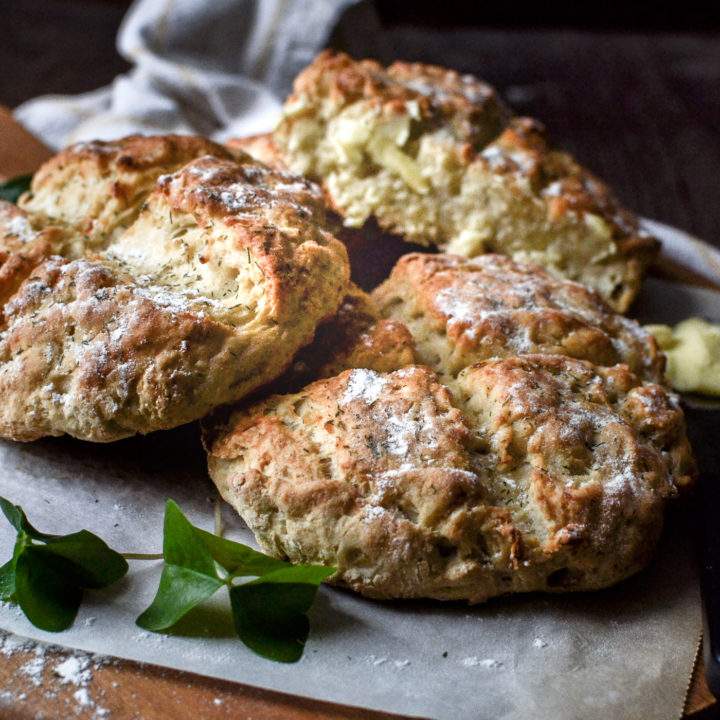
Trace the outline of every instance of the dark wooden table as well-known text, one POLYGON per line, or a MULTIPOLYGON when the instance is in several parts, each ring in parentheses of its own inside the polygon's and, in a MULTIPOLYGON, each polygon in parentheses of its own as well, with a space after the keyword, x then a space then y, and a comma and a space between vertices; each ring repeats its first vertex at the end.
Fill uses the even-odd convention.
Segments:
MULTIPOLYGON (((678 226, 720 247, 720 34, 631 34, 567 30, 434 29, 394 25, 385 29, 373 44, 384 48, 384 60, 401 59, 438 63, 480 76, 495 85, 516 111, 542 119, 549 128, 556 145, 572 152, 584 164, 611 184, 621 198, 641 215, 678 226)), ((127 663, 111 664, 96 668, 89 690, 96 706, 78 707, 74 685, 62 685, 52 674, 53 663, 47 660, 45 683, 36 685, 28 673, 17 672, 34 657, 32 648, 0 659, 0 718, 63 717, 98 717, 98 707, 106 707, 110 718, 162 718, 167 717, 340 718, 385 716, 263 692, 245 687, 127 663)), ((128 67, 115 53, 113 39, 125 6, 117 2, 55 2, 48 0, 0 4, 4 41, 0 45, 0 103, 11 106, 43 92, 77 92, 94 89, 128 67)), ((5 157, 15 157, 0 174, 31 169, 42 156, 42 148, 29 144, 17 153, 18 142, 4 131, 0 114, 0 137, 5 139, 5 157)), ((685 715, 700 720, 720 716, 701 679, 695 679, 685 715)), ((346 35, 334 39, 358 55, 362 53, 363 39, 346 35)))

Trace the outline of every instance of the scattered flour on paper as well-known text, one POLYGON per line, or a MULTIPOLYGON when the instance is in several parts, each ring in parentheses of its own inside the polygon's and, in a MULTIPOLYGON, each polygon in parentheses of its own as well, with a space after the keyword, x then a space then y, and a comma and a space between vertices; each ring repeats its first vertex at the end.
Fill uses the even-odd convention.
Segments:
POLYGON ((402 669, 411 665, 411 661, 407 659, 390 659, 386 657, 378 657, 373 655, 369 655, 366 660, 367 664, 375 666, 382 666, 386 665, 396 669, 402 669))
POLYGON ((472 655, 471 657, 467 657, 462 660, 462 664, 467 667, 481 667, 491 669, 499 669, 503 667, 504 663, 498 659, 492 658, 488 658, 482 659, 472 655))
POLYGON ((167 635, 159 633, 152 633, 145 631, 134 634, 132 639, 139 644, 156 648, 160 648, 167 639, 167 635))

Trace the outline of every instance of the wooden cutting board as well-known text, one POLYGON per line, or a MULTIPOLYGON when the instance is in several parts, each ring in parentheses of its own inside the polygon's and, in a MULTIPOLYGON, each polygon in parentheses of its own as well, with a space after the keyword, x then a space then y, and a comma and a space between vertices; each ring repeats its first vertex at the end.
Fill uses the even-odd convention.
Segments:
POLYGON ((0 105, 0 179, 7 179, 32 172, 43 162, 51 156, 52 152, 43 143, 14 120, 8 108, 0 105))
MULTIPOLYGON (((94 661, 86 668, 87 656, 64 648, 40 649, 36 646, 16 647, 6 639, 0 645, 4 657, 0 657, 0 717, 12 720, 46 717, 107 718, 117 720, 173 718, 177 720, 219 720, 225 718, 271 718, 275 720, 330 720, 364 718, 375 720, 399 716, 317 701, 128 661, 109 659, 94 661)), ((14 121, 8 109, 0 106, 0 178, 10 178, 33 171, 53 153, 35 137, 14 121)), ((683 717, 695 720, 705 720, 715 716, 718 705, 706 685, 701 658, 694 669, 683 717)))

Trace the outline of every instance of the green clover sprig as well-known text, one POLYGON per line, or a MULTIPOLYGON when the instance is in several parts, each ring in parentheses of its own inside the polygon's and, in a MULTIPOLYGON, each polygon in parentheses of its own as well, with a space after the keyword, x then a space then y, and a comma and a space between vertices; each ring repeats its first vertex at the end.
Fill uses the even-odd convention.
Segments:
POLYGON ((321 582, 335 572, 335 568, 315 565, 294 565, 267 556, 246 546, 209 533, 192 525, 172 500, 168 500, 165 512, 163 554, 165 563, 156 596, 152 604, 136 621, 144 629, 159 632, 170 628, 188 612, 224 586, 228 587, 234 627, 241 640, 259 655, 282 662, 294 662, 300 659, 309 630, 308 612, 321 582), (243 582, 248 576, 256 579, 243 582))
POLYGON ((128 569, 128 562, 97 536, 85 530, 67 535, 52 535, 39 532, 31 525, 22 509, 0 497, 0 509, 17 532, 13 558, 0 568, 0 599, 17 603, 31 622, 41 629, 53 632, 62 631, 71 625, 77 613, 85 589, 99 589, 114 583, 125 575, 128 569))
POLYGON ((68 535, 51 535, 40 532, 33 527, 20 507, 0 497, 0 508, 18 533, 12 559, 0 568, 0 599, 17 603, 31 622, 41 629, 56 632, 69 628, 76 616, 85 589, 101 589, 121 579, 128 571, 127 559, 165 559, 157 593, 152 603, 136 620, 140 627, 155 632, 164 632, 172 627, 191 610, 223 587, 228 589, 234 628, 244 644, 263 657, 282 662, 295 662, 301 658, 309 630, 308 613, 321 582, 335 572, 335 568, 316 565, 294 565, 268 556, 242 544, 211 534, 191 524, 174 501, 168 499, 165 512, 162 556, 118 553, 97 536, 85 530, 68 535))

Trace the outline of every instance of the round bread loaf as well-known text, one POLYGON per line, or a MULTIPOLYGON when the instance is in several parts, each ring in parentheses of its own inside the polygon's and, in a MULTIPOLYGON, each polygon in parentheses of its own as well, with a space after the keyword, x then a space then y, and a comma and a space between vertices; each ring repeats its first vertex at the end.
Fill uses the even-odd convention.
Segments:
MULTIPOLYGON (((473 77, 430 65, 397 62, 386 68, 371 60, 354 61, 346 55, 325 51, 296 78, 293 93, 286 102, 283 116, 273 135, 273 143, 290 168, 321 181, 348 225, 358 228, 373 217, 382 229, 400 234, 407 240, 470 257, 487 252, 499 252, 541 264, 555 274, 594 286, 615 309, 624 313, 639 290, 644 267, 657 252, 658 243, 640 228, 636 217, 621 205, 610 189, 565 153, 550 149, 543 126, 533 119, 513 117, 491 87, 473 77)), ((273 151, 264 140, 258 140, 259 151, 272 157, 273 151)))
POLYGON ((505 592, 587 590, 611 585, 646 565, 661 529, 664 505, 692 473, 692 459, 684 435, 682 413, 664 387, 641 383, 623 364, 606 369, 558 355, 527 355, 486 361, 467 369, 459 378, 460 393, 452 395, 429 368, 415 365, 386 375, 360 368, 314 383, 295 395, 277 396, 232 414, 226 425, 206 433, 210 473, 224 498, 240 512, 265 551, 275 556, 338 567, 333 580, 370 597, 460 599, 475 603, 505 592))
POLYGON ((312 341, 317 325, 337 312, 350 280, 346 249, 334 236, 321 190, 308 180, 258 164, 240 152, 236 156, 201 139, 169 138, 132 138, 112 143, 81 144, 62 153, 39 172, 20 209, 4 203, 0 208, 0 292, 3 305, 0 329, 0 436, 22 440, 66 433, 85 440, 102 441, 173 427, 199 418, 221 403, 234 402, 285 372, 297 350, 312 341))
POLYGON ((588 360, 597 365, 610 366, 623 362, 644 380, 662 383, 664 360, 653 337, 635 322, 613 311, 596 292, 578 283, 558 279, 536 264, 517 262, 504 255, 486 254, 469 260, 455 255, 414 253, 401 257, 388 279, 372 293, 382 316, 404 322, 417 340, 417 359, 437 372, 450 384, 463 368, 492 357, 532 353, 552 353, 588 360))
POLYGON ((204 426, 210 475, 225 499, 239 511, 267 553, 297 562, 323 563, 339 568, 332 580, 371 597, 463 599, 476 603, 507 592, 585 590, 609 586, 645 566, 661 530, 665 503, 693 481, 695 467, 677 398, 661 383, 662 359, 652 338, 637 325, 613 313, 598 295, 575 283, 556 279, 540 268, 493 255, 469 260, 453 256, 412 254, 402 259, 388 281, 375 292, 382 315, 407 323, 417 343, 416 356, 423 363, 388 372, 358 367, 313 383, 296 393, 268 397, 204 426))

